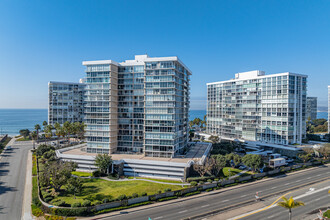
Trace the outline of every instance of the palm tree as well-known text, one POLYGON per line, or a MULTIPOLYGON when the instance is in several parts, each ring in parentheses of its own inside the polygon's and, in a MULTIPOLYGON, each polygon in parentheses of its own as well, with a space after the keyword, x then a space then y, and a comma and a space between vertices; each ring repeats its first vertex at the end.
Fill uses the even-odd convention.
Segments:
POLYGON ((33 149, 35 149, 35 140, 37 140, 38 136, 36 131, 33 131, 33 133, 32 131, 30 135, 33 142, 33 149))
POLYGON ((44 132, 45 130, 47 125, 48 125, 47 121, 43 121, 42 125, 43 123, 44 132))
POLYGON ((284 200, 281 202, 277 203, 277 205, 285 208, 289 210, 289 220, 291 220, 292 216, 292 209, 300 206, 304 206, 305 204, 303 202, 299 201, 295 201, 292 197, 292 195, 288 200, 287 198, 283 196, 282 199, 284 200))
POLYGON ((69 139, 70 134, 72 131, 72 126, 70 122, 69 121, 65 121, 67 122, 64 122, 63 127, 64 131, 65 131, 68 142, 70 142, 69 139))
POLYGON ((36 138, 38 144, 39 131, 41 128, 42 127, 38 124, 36 124, 35 127, 36 132, 37 136, 37 140, 36 138))
POLYGON ((44 130, 45 134, 45 136, 48 140, 49 137, 49 140, 52 136, 52 132, 53 126, 51 125, 47 125, 44 130))

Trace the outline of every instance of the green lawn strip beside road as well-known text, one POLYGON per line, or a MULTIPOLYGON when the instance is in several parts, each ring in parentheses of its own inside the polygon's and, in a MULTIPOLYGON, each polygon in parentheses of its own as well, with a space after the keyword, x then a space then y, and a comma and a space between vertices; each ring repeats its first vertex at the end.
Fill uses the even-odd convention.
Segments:
POLYGON ((41 202, 39 201, 38 194, 37 177, 38 176, 34 176, 33 178, 32 176, 32 202, 31 206, 32 214, 37 217, 42 216, 43 214, 42 210, 40 208, 41 202))
POLYGON ((1 154, 5 147, 9 142, 12 138, 11 137, 7 137, 4 141, 0 143, 0 154, 1 154))
POLYGON ((16 139, 16 141, 29 141, 32 140, 28 137, 25 138, 23 137, 16 139))
POLYGON ((81 202, 85 200, 90 200, 91 202, 100 201, 102 202, 103 199, 117 199, 121 195, 131 196, 134 193, 141 195, 141 193, 145 192, 149 195, 155 194, 160 191, 164 192, 165 189, 171 189, 172 191, 182 189, 182 187, 180 186, 164 184, 155 183, 142 181, 108 181, 100 179, 83 179, 83 190, 80 194, 76 195, 76 199, 74 199, 73 195, 63 192, 55 198, 67 202, 65 203, 71 204, 81 202))
POLYGON ((34 154, 32 157, 32 175, 35 176, 37 175, 37 170, 36 157, 34 154))
MULTIPOLYGON (((136 179, 149 180, 161 182, 170 183, 183 183, 180 181, 171 180, 161 179, 147 178, 139 177, 135 177, 136 179)), ((134 179, 134 177, 128 177, 128 179, 134 179)))
POLYGON ((92 175, 92 173, 87 172, 73 171, 72 174, 76 176, 83 177, 91 177, 92 175))

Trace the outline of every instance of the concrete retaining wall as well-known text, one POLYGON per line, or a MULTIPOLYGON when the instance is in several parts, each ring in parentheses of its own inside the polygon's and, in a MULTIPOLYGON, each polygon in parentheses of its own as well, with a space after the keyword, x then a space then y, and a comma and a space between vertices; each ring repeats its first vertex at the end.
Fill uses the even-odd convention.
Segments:
POLYGON ((245 177, 241 177, 237 180, 240 182, 245 181, 252 179, 252 176, 246 176, 245 177))
POLYGON ((280 170, 276 169, 277 170, 269 171, 268 174, 271 175, 276 174, 280 172, 280 170))
POLYGON ((105 209, 107 209, 119 207, 121 206, 121 201, 114 201, 116 202, 107 203, 94 206, 94 208, 98 211, 105 209))
POLYGON ((254 174, 253 177, 253 178, 257 178, 266 176, 268 174, 266 173, 256 173, 258 174, 254 174))
POLYGON ((221 186, 222 186, 235 183, 235 180, 225 180, 221 182, 221 186))
POLYGON ((217 183, 209 183, 211 184, 206 184, 202 185, 203 189, 203 190, 211 188, 217 187, 217 183))
POLYGON ((128 199, 128 205, 134 204, 138 203, 145 202, 149 201, 149 197, 148 196, 144 196, 142 197, 135 198, 131 199, 128 199))

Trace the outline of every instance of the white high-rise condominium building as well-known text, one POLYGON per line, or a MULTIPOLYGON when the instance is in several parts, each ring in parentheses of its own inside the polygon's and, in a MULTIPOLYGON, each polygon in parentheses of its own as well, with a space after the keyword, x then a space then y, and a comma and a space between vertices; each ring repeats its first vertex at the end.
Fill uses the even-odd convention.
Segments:
POLYGON ((67 121, 72 122, 83 122, 84 116, 83 117, 84 106, 84 102, 83 98, 84 94, 84 89, 85 85, 81 83, 57 82, 49 82, 48 85, 49 92, 48 119, 48 124, 54 125, 56 123, 62 124, 67 121))
POLYGON ((217 82, 207 84, 208 95, 207 114, 207 132, 213 135, 217 135, 223 138, 248 140, 276 144, 288 144, 301 143, 306 134, 306 104, 307 76, 288 72, 269 75, 265 75, 265 72, 257 70, 235 74, 235 78, 227 81, 217 82))
POLYGON ((317 97, 307 97, 307 103, 306 116, 306 120, 308 120, 309 119, 313 121, 313 120, 317 119, 317 97))
POLYGON ((96 153, 144 153, 145 156, 158 157, 171 157, 178 153, 182 152, 187 143, 188 137, 189 86, 190 70, 176 57, 155 57, 151 58, 146 55, 137 55, 134 60, 129 60, 119 63, 111 60, 91 61, 86 61, 82 63, 86 67, 85 120, 86 126, 87 152, 96 153))

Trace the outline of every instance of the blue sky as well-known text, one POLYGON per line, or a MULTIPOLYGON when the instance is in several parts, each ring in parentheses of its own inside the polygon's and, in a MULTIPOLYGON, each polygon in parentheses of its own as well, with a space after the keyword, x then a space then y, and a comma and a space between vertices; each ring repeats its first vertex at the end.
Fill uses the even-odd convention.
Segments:
POLYGON ((151 56, 178 56, 193 72, 191 79, 191 109, 204 109, 206 104, 206 83, 233 78, 235 73, 259 69, 271 73, 285 72, 287 71, 309 75, 308 84, 308 95, 319 97, 319 106, 327 106, 327 87, 330 83, 330 1, 287 1, 275 0, 239 1, 235 0, 221 1, 178 1, 174 0, 158 1, 154 0, 146 1, 55 0, 29 1, 0 0, 0 108, 47 108, 47 81, 77 81, 84 76, 83 60, 110 59, 120 62, 126 59, 133 59, 135 54, 147 54, 151 56))

